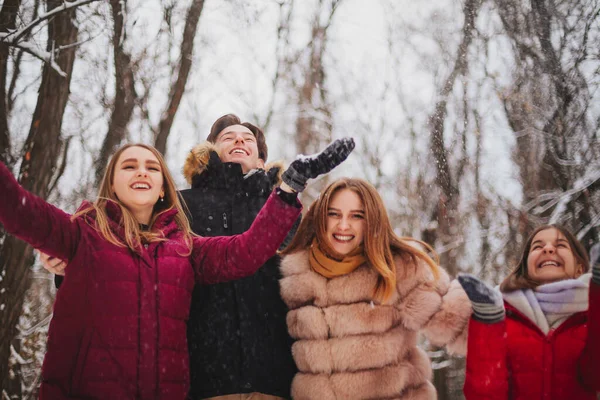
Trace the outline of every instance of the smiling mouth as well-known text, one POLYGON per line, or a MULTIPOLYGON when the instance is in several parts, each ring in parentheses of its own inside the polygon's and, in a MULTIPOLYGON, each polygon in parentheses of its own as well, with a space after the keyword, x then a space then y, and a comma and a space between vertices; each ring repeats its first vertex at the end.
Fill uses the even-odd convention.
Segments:
POLYGON ((547 267, 559 267, 559 264, 555 261, 546 261, 542 263, 538 266, 538 270, 539 269, 547 267))
POLYGON ((135 184, 131 185, 131 188, 135 190, 148 190, 150 189, 150 185, 145 183, 133 183, 135 184))
POLYGON ((241 149, 234 149, 228 154, 236 154, 247 155, 249 154, 245 151, 241 149))
POLYGON ((333 238, 340 242, 350 242, 355 237, 352 235, 339 235, 335 234, 334 233, 333 238))

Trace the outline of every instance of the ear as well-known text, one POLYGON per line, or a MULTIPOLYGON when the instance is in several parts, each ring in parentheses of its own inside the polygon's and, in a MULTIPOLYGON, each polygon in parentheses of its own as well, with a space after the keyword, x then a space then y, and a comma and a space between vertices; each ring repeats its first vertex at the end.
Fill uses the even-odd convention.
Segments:
POLYGON ((260 169, 264 169, 265 165, 265 164, 264 160, 263 160, 259 158, 257 162, 257 168, 260 169))
POLYGON ((584 272, 584 269, 582 264, 577 262, 575 272, 577 277, 581 276, 584 272))

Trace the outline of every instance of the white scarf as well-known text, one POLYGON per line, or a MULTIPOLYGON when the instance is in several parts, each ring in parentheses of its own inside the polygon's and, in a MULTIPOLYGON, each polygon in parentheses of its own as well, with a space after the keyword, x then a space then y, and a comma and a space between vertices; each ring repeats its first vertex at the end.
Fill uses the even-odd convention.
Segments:
POLYGON ((505 301, 513 306, 533 322, 546 334, 553 328, 560 326, 567 318, 575 313, 588 310, 588 296, 591 273, 581 275, 578 279, 569 279, 542 285, 534 289, 524 289, 502 294, 505 301))

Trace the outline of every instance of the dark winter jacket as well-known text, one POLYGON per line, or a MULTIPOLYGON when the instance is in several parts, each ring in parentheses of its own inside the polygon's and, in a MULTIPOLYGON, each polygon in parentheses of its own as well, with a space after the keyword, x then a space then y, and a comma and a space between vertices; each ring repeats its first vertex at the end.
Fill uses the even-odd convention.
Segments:
MULTIPOLYGON (((279 257, 275 256, 268 260, 257 273, 249 277, 231 282, 199 287, 194 290, 188 327, 188 337, 191 367, 191 399, 197 399, 228 394, 257 392, 283 397, 289 397, 290 385, 296 370, 291 353, 292 341, 288 334, 285 320, 287 309, 279 294, 279 257)), ((211 144, 207 142, 194 147, 187 160, 183 173, 192 184, 192 188, 181 192, 190 212, 193 230, 202 236, 231 235, 245 231, 252 223, 279 178, 282 169, 280 165, 267 166, 266 170, 256 170, 244 175, 240 165, 235 163, 222 163, 211 144)))
MULTIPOLYGON (((0 219, 6 230, 51 255, 68 261, 65 278, 57 294, 53 316, 49 329, 47 351, 43 364, 40 397, 44 399, 184 399, 189 389, 189 363, 186 336, 186 325, 194 282, 213 284, 250 275, 276 251, 299 215, 299 208, 287 204, 276 195, 271 197, 249 231, 239 236, 214 238, 194 237, 192 254, 187 255, 181 233, 174 220, 175 210, 164 212, 155 223, 154 228, 162 231, 167 241, 150 243, 136 252, 112 244, 103 238, 95 228, 95 213, 89 213, 72 221, 70 216, 21 188, 6 167, 0 163, 0 186, 3 192, 0 202, 0 219)), ((110 202, 106 209, 112 231, 119 237, 123 238, 123 230, 119 223, 121 215, 120 206, 110 202)))
POLYGON ((565 400, 596 400, 595 390, 600 390, 600 286, 590 282, 588 311, 574 314, 556 328, 545 335, 539 327, 509 303, 505 302, 506 312, 506 321, 494 324, 485 324, 471 318, 469 325, 467 361, 467 370, 464 391, 467 400, 565 400))

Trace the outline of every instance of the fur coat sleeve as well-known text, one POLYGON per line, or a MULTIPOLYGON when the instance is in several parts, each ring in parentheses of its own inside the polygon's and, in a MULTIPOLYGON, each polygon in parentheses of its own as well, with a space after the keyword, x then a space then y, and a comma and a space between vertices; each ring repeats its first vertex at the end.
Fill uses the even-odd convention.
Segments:
POLYGON ((449 353, 461 355, 465 355, 467 348, 467 338, 468 322, 472 312, 471 304, 465 292, 456 280, 451 282, 446 271, 440 268, 440 277, 436 280, 427 264, 419 262, 413 279, 402 279, 402 273, 398 273, 398 292, 401 298, 398 304, 405 326, 411 329, 422 332, 433 345, 440 346, 446 346, 449 353))

